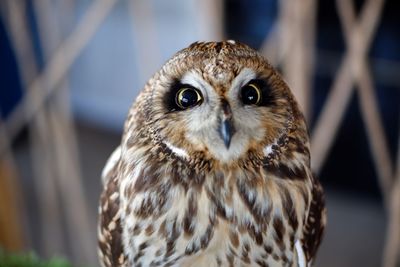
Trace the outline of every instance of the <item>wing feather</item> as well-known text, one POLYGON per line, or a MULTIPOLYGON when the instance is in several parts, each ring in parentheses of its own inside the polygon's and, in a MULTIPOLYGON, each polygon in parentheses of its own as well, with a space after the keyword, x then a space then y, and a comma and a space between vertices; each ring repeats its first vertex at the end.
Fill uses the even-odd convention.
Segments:
POLYGON ((105 182, 103 191, 100 198, 99 214, 98 237, 99 255, 101 263, 103 267, 119 267, 126 266, 126 257, 123 252, 121 218, 119 188, 119 181, 117 173, 118 171, 118 161, 115 161, 112 168, 109 169, 103 178, 105 182))
POLYGON ((325 201, 323 189, 319 181, 314 176, 313 178, 312 197, 307 219, 303 229, 303 236, 302 243, 306 259, 308 263, 313 262, 315 256, 323 235, 326 223, 326 216, 325 201))
POLYGON ((105 185, 106 184, 108 179, 111 177, 110 172, 111 171, 115 168, 121 156, 121 148, 119 145, 113 152, 109 158, 108 159, 102 171, 102 172, 101 176, 103 185, 105 185))

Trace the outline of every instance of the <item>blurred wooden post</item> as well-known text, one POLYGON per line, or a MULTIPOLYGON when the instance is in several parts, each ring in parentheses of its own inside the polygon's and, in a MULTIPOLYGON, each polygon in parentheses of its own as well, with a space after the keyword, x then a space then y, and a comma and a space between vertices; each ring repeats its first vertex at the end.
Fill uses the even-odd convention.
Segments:
MULTIPOLYGON (((40 74, 29 84, 29 88, 18 105, 13 110, 5 122, 6 128, 11 141, 23 127, 36 115, 37 111, 41 108, 48 97, 57 87, 56 86, 65 76, 72 65, 83 49, 96 32, 115 4, 118 0, 98 0, 94 1, 71 34, 59 45, 57 49, 40 74), (42 89, 45 83, 47 91, 42 89), (34 101, 31 99, 37 99, 34 101)), ((0 143, 0 155, 4 152, 5 148, 0 143)), ((0 6, 4 6, 4 1, 0 1, 0 6)), ((6 1, 7 3, 14 1, 6 1)))
MULTIPOLYGON (((372 77, 372 73, 370 73, 365 57, 365 54, 359 54, 350 62, 352 69, 353 79, 356 84, 356 88, 359 94, 361 107, 361 112, 367 130, 367 134, 376 168, 382 193, 385 200, 385 204, 388 204, 388 198, 390 194, 390 189, 392 182, 392 167, 383 127, 379 114, 379 110, 375 98, 372 77)), ((347 0, 338 0, 338 9, 345 35, 346 44, 347 43, 349 47, 352 36, 360 36, 364 34, 356 25, 355 11, 352 2, 347 0)), ((369 8, 376 8, 378 7, 373 5, 369 8)), ((381 1, 381 6, 383 5, 383 1, 381 1)), ((375 4, 380 2, 374 1, 375 4)))
POLYGON ((224 39, 224 29, 223 25, 224 19, 224 5, 223 0, 196 0, 194 4, 197 11, 195 14, 196 24, 195 26, 198 31, 197 35, 199 40, 210 41, 218 41, 224 39))
MULTIPOLYGON (((374 1, 370 0, 365 6, 364 13, 367 18, 364 30, 357 25, 355 15, 354 7, 352 1, 342 0, 338 0, 337 3, 339 14, 345 34, 345 39, 348 46, 353 49, 354 53, 350 59, 352 79, 356 84, 360 99, 361 109, 363 118, 366 125, 367 133, 373 157, 377 171, 385 206, 389 216, 389 222, 387 230, 387 238, 384 250, 383 267, 396 267, 400 257, 400 174, 398 168, 397 175, 393 178, 391 161, 382 123, 379 114, 379 109, 375 99, 373 88, 372 74, 369 70, 366 59, 366 53, 359 49, 362 44, 362 37, 373 31, 378 20, 384 1, 374 1)), ((398 153, 398 161, 400 161, 400 153, 398 153)))
POLYGON ((21 192, 17 182, 18 177, 10 162, 4 158, 0 158, 0 163, 0 243, 3 248, 8 251, 19 251, 23 249, 25 245, 24 238, 24 233, 20 211, 20 206, 21 202, 20 200, 21 192))
POLYGON ((384 249, 383 258, 383 267, 393 267, 400 266, 400 133, 399 135, 398 141, 397 160, 395 178, 394 182, 389 199, 388 216, 388 226, 386 230, 386 241, 384 249))
MULTIPOLYGON (((71 112, 69 104, 69 91, 67 78, 63 78, 58 87, 50 102, 46 104, 43 108, 48 114, 47 123, 47 127, 50 137, 48 140, 48 145, 54 154, 53 163, 55 169, 53 178, 66 212, 66 216, 68 236, 70 243, 75 243, 71 248, 76 263, 95 264, 97 261, 97 256, 93 248, 96 244, 96 237, 94 227, 96 219, 95 212, 89 212, 80 173, 80 168, 76 137, 74 125, 71 116, 71 112)), ((59 19, 53 11, 54 6, 52 2, 48 0, 34 0, 34 6, 38 23, 39 34, 43 50, 44 59, 46 63, 61 42, 61 35, 59 29, 59 19)))
POLYGON ((162 40, 158 40, 156 24, 157 23, 155 13, 154 15, 153 1, 137 0, 129 0, 128 4, 132 23, 132 35, 135 37, 137 61, 138 68, 137 68, 140 79, 140 84, 145 84, 148 78, 154 73, 161 62, 161 52, 160 45, 162 44, 162 40))
POLYGON ((315 21, 317 9, 316 0, 294 1, 280 0, 283 18, 283 26, 280 30, 284 31, 281 44, 288 47, 283 62, 283 73, 304 114, 306 119, 309 120, 311 113, 310 104, 311 102, 314 71, 315 37, 315 21))
POLYGON ((383 4, 383 0, 368 0, 363 7, 358 22, 355 27, 360 28, 355 32, 362 32, 362 35, 358 34, 352 35, 349 41, 349 45, 342 62, 335 76, 334 81, 323 109, 317 120, 315 128, 311 136, 311 142, 312 166, 313 170, 319 173, 327 157, 329 151, 335 139, 336 134, 345 112, 350 99, 354 83, 352 71, 354 65, 361 64, 358 62, 353 63, 354 60, 359 62, 368 51, 372 41, 376 28, 378 24, 383 4))
MULTIPOLYGON (((9 20, 8 26, 13 38, 13 44, 17 51, 18 64, 22 71, 24 84, 27 89, 21 101, 8 118, 5 124, 11 141, 23 126, 33 120, 39 122, 34 124, 38 130, 38 136, 31 142, 34 147, 34 151, 45 150, 52 147, 51 138, 42 137, 52 132, 47 129, 49 117, 43 115, 42 109, 50 93, 56 89, 79 54, 88 42, 118 0, 97 0, 90 6, 73 33, 60 45, 46 65, 42 73, 37 76, 37 70, 34 57, 29 46, 32 42, 28 40, 27 27, 24 20, 21 6, 24 2, 20 0, 15 0, 1 3, 3 15, 9 20)), ((78 196, 83 194, 76 185, 76 179, 71 181, 65 178, 60 180, 62 191, 66 205, 70 227, 79 228, 75 233, 79 240, 75 239, 71 241, 75 249, 79 249, 80 244, 84 247, 82 252, 85 256, 95 250, 84 235, 79 234, 80 230, 86 233, 95 232, 95 227, 90 227, 85 220, 89 214, 85 209, 83 214, 77 214, 85 204, 85 199, 78 196)), ((46 199, 39 204, 43 210, 59 212, 57 197, 53 197, 57 192, 50 171, 42 172, 49 167, 60 168, 59 171, 69 174, 77 167, 62 162, 65 154, 59 151, 50 159, 60 158, 61 164, 49 164, 40 152, 33 158, 36 162, 35 166, 41 165, 45 168, 35 168, 43 173, 38 178, 51 177, 38 183, 37 187, 41 189, 38 195, 41 200, 46 199)), ((62 216, 55 214, 49 216, 43 216, 42 223, 46 228, 53 227, 60 224, 48 222, 52 219, 59 220, 62 216)), ((54 236, 62 231, 55 229, 49 236, 54 244, 50 247, 52 251, 64 251, 56 246, 53 241, 62 240, 62 238, 54 236)), ((57 133, 57 140, 63 140, 68 133, 68 129, 55 126, 57 133)), ((7 149, 5 144, 0 143, 0 154, 3 155, 7 149)), ((60 123, 54 117, 51 121, 53 125, 60 123)), ((48 152, 55 153, 50 148, 48 152)), ((51 153, 45 153, 47 157, 51 153)), ((73 150, 77 148, 68 147, 73 150)))
POLYGON ((0 243, 3 248, 8 251, 20 251, 26 247, 27 238, 23 223, 23 214, 26 210, 23 201, 21 188, 11 150, 11 144, 8 139, 5 130, 0 113, 0 143, 4 142, 8 148, 6 153, 0 156, 0 243))
POLYGON ((389 217, 389 221, 388 226, 386 232, 386 243, 384 248, 383 265, 385 267, 395 267, 400 265, 400 175, 397 173, 397 178, 392 190, 392 193, 390 197, 389 217))
MULTIPOLYGON (((60 206, 57 195, 57 189, 53 178, 54 174, 54 164, 51 163, 53 156, 48 143, 50 139, 46 121, 48 113, 41 108, 38 113, 30 123, 29 128, 33 175, 32 179, 39 202, 39 209, 40 223, 42 226, 42 236, 41 244, 48 257, 55 252, 64 250, 64 242, 62 242, 62 232, 60 206)), ((20 0, 9 1, 7 6, 8 16, 6 15, 9 32, 15 52, 24 87, 27 88, 29 83, 36 77, 38 70, 27 23, 25 13, 25 2, 20 0)), ((38 94, 32 94, 29 104, 34 103, 38 94)), ((26 104, 23 111, 28 113, 29 111, 26 104)))

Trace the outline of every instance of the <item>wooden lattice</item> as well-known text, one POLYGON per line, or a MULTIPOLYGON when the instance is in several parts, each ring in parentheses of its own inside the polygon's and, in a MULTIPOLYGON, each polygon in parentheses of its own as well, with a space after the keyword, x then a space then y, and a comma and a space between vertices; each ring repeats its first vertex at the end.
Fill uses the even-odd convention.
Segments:
MULTIPOLYGON (((36 184, 43 220, 55 219, 45 225, 54 229, 43 228, 44 234, 52 238, 44 240, 43 246, 49 253, 64 249, 64 244, 58 243, 54 233, 62 234, 59 206, 65 207, 69 224, 68 234, 74 242, 74 252, 78 261, 95 263, 94 240, 87 240, 87 236, 95 237, 87 208, 81 181, 74 128, 70 118, 70 109, 63 99, 68 99, 68 82, 65 77, 71 66, 112 9, 117 0, 98 0, 93 2, 80 22, 68 37, 63 40, 56 18, 51 16, 50 6, 55 4, 48 0, 33 0, 34 8, 39 20, 39 36, 48 47, 44 47, 46 62, 44 69, 39 73, 34 56, 25 14, 25 0, 0 1, 1 11, 15 50, 25 90, 24 98, 11 114, 5 123, 0 123, 0 156, 12 163, 11 142, 19 131, 26 125, 30 127, 36 184), (46 102, 51 94, 53 101, 46 102), (60 201, 56 194, 61 196, 60 201)), ((337 72, 325 105, 317 120, 316 126, 312 134, 311 144, 313 159, 312 165, 315 171, 320 171, 327 157, 349 101, 353 88, 356 88, 360 102, 360 107, 386 207, 389 215, 389 223, 383 261, 383 267, 395 267, 400 261, 400 151, 399 148, 395 173, 376 101, 372 77, 368 64, 367 55, 382 13, 384 0, 366 0, 359 15, 355 16, 353 0, 337 0, 337 9, 347 45, 347 49, 337 72)), ((261 50, 275 65, 281 64, 286 79, 291 86, 307 117, 310 118, 311 86, 314 73, 315 37, 317 0, 292 1, 281 0, 279 15, 272 34, 266 38, 261 50)), ((139 45, 143 51, 147 49, 155 33, 152 29, 152 8, 146 1, 133 1, 129 2, 134 26, 142 24, 150 30, 139 45), (138 21, 138 11, 148 14, 146 21, 138 21)), ((199 6, 206 10, 217 10, 222 19, 222 1, 199 1, 199 6)), ((155 58, 146 58, 155 64, 160 56, 156 47, 151 54, 155 58)), ((222 31, 217 30, 214 35, 222 38, 222 31)), ((218 23, 217 29, 222 29, 221 19, 218 23)), ((211 22, 217 17, 214 11, 211 22)), ((147 77, 151 70, 144 70, 147 77)))

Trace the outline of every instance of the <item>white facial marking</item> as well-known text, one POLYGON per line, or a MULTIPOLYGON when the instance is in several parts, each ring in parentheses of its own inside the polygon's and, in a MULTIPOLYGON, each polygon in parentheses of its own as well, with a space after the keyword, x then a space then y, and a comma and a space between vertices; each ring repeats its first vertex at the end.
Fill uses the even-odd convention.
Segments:
POLYGON ((216 78, 219 80, 225 80, 226 78, 226 77, 225 73, 218 73, 217 75, 216 73, 216 78))
POLYGON ((113 152, 107 161, 107 162, 104 168, 101 175, 103 183, 105 182, 105 179, 108 173, 112 170, 119 160, 121 156, 121 149, 119 145, 113 152))
POLYGON ((185 159, 189 158, 189 156, 187 152, 181 148, 179 148, 175 146, 168 142, 164 141, 162 142, 176 155, 182 158, 186 158, 185 159))
POLYGON ((296 252, 297 252, 298 262, 299 267, 307 267, 307 265, 303 249, 301 244, 299 240, 297 240, 295 244, 296 252))
POLYGON ((213 91, 213 90, 210 84, 209 84, 197 73, 192 71, 188 71, 181 79, 181 83, 186 84, 192 85, 194 87, 202 91, 203 95, 206 93, 213 91))
POLYGON ((228 40, 227 42, 231 44, 234 44, 237 43, 233 40, 228 40))
POLYGON ((267 156, 272 153, 272 145, 267 145, 263 150, 265 156, 267 156))
POLYGON ((235 96, 242 86, 243 86, 251 80, 256 78, 256 74, 255 73, 252 69, 248 68, 243 68, 240 73, 236 76, 232 82, 229 92, 230 95, 233 99, 235 96))
POLYGON ((272 147, 275 145, 277 146, 277 143, 279 139, 278 137, 273 143, 268 145, 264 147, 263 151, 265 156, 267 156, 272 153, 273 153, 272 147))

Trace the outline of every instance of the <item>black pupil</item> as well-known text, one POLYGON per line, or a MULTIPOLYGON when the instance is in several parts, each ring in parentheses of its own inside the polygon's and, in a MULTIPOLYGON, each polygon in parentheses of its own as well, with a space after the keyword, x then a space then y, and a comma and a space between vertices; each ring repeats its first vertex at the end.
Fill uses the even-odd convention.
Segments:
POLYGON ((257 90, 254 87, 247 85, 243 87, 242 92, 242 100, 244 104, 257 104, 258 100, 258 94, 257 90))
POLYGON ((180 104, 184 107, 189 107, 196 104, 198 101, 198 97, 197 92, 193 89, 186 89, 180 94, 180 98, 179 100, 180 104))

